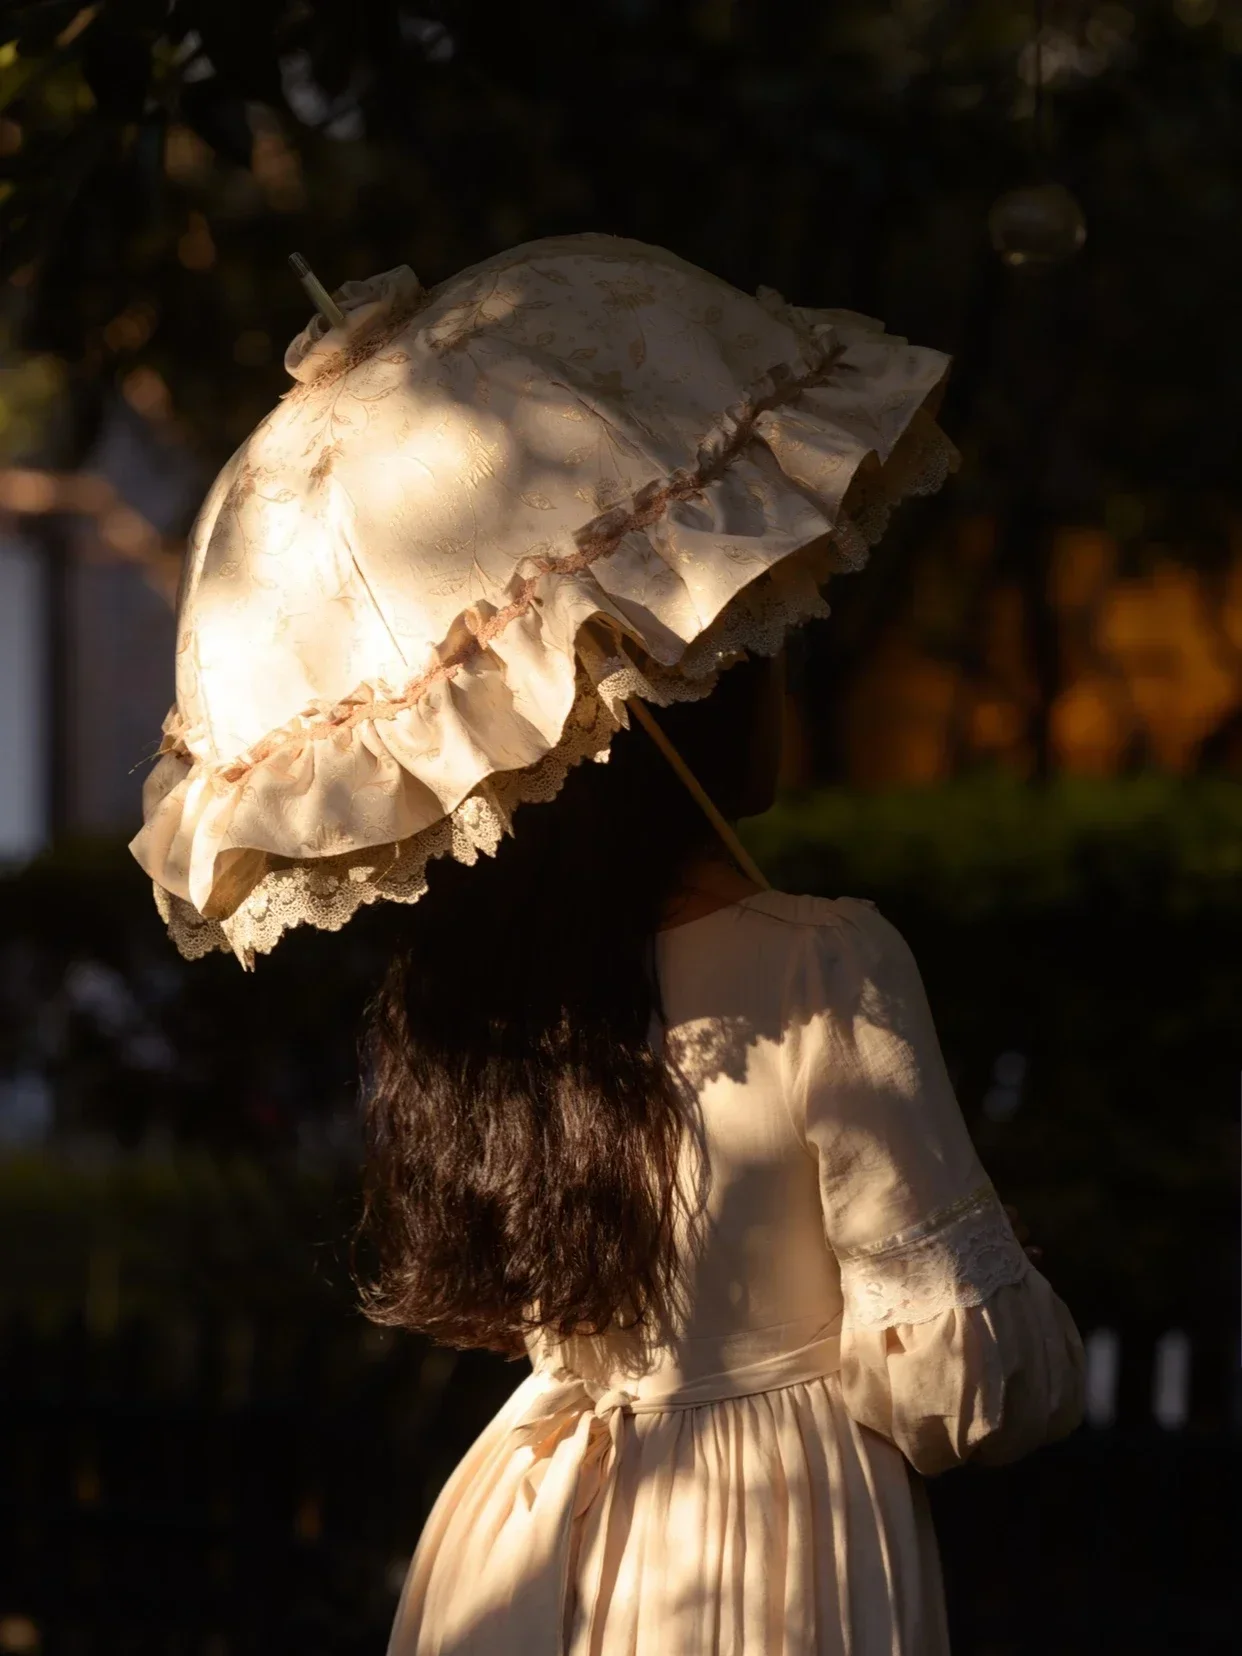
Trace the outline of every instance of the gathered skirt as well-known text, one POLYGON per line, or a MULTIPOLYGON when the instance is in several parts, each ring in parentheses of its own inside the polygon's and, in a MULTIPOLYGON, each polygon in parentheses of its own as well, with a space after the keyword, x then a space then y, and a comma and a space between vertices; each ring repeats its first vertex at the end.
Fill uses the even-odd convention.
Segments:
POLYGON ((945 1656, 948 1644, 937 1550, 923 1483, 894 1446, 853 1419, 845 1407, 838 1374, 693 1407, 646 1413, 571 1411, 550 1415, 533 1427, 520 1423, 538 1376, 532 1376, 486 1428, 442 1491, 415 1555, 390 1644, 391 1656, 560 1656, 885 1656, 945 1656))

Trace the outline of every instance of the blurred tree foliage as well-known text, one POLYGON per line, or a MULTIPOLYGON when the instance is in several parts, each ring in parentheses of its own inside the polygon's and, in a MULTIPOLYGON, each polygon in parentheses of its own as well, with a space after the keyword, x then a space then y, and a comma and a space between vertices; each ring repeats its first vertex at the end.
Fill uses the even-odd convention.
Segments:
POLYGON ((306 306, 284 263, 296 245, 331 284, 407 260, 430 282, 514 240, 591 226, 667 243, 749 289, 766 280, 800 301, 852 304, 959 355, 952 423, 969 451, 971 494, 993 498, 1041 423, 1039 492, 1061 510, 1105 514, 1125 535, 1164 524, 1184 540, 1233 492, 1232 389, 1242 371, 1242 344, 1227 326, 1242 264, 1242 4, 1237 0, 1048 0, 1043 56, 1053 169, 1081 196, 1090 229, 1084 257, 1061 271, 1003 272, 986 245, 986 214, 993 197, 1039 170, 1030 146, 1031 8, 1014 0, 846 0, 809 18, 786 2, 606 0, 590 7, 287 0, 38 0, 7 6, 0 36, 0 262, 27 346, 105 381, 147 364, 170 385, 175 416, 215 459, 233 447, 280 388, 279 345, 301 325, 306 306))
MULTIPOLYGON (((988 512, 998 523, 996 556, 960 601, 977 615, 998 581, 1019 585, 1037 698, 1031 735, 1037 777, 1051 769, 1048 717, 1065 677, 1056 619, 1048 602, 1052 526, 1063 521, 1105 525, 1135 568, 1162 549, 1205 568, 1223 567, 1237 510, 1235 387, 1242 375, 1242 335, 1227 325, 1242 281, 1242 0, 1044 0, 1042 153, 1033 144, 1034 8, 1022 0, 845 0, 812 13, 783 0, 600 0, 589 6, 461 0, 100 0, 8 4, 0 31, 0 351, 16 359, 0 404, 0 455, 72 468, 88 450, 107 396, 114 390, 216 467, 283 390, 282 352, 308 309, 285 261, 298 248, 330 286, 406 261, 428 284, 523 238, 595 228, 665 244, 748 290, 767 282, 800 303, 852 306, 956 357, 945 418, 967 461, 953 490, 902 515, 866 582, 842 584, 832 650, 811 668, 810 699, 835 705, 912 585, 912 564, 952 512, 988 512), (987 212, 999 193, 1043 175, 1046 166, 1079 196, 1089 228, 1084 252, 1064 266, 1004 268, 988 245, 987 212)), ((816 736, 818 774, 840 775, 840 758, 826 729, 816 736)))

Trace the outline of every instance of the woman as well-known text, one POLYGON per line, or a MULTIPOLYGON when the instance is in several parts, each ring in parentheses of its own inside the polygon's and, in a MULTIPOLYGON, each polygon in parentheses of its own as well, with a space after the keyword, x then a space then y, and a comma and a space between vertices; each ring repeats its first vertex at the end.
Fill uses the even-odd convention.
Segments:
POLYGON ((751 296, 661 247, 590 232, 524 243, 426 289, 405 265, 342 289, 285 354, 293 385, 222 470, 195 521, 178 603, 177 688, 133 848, 183 955, 228 948, 248 967, 301 923, 335 931, 375 901, 415 906, 371 1029, 369 1226, 378 1248, 371 1314, 453 1344, 530 1352, 534 1369, 463 1460, 426 1524, 392 1635, 395 1656, 567 1651, 576 1656, 940 1652, 945 1641, 935 1551, 915 1471, 1012 1456, 1073 1426, 1079 1411, 1080 1344, 1067 1314, 1022 1252, 964 1133, 913 961, 894 929, 864 900, 785 897, 744 881, 715 852, 696 803, 627 711, 653 701, 708 792, 733 817, 765 809, 778 768, 779 671, 763 667, 793 627, 826 613, 825 583, 864 564, 895 503, 943 483, 955 453, 934 422, 948 361, 851 312, 794 306, 770 288, 751 296))
MULTIPOLYGON (((482 1435, 442 1492, 415 1556, 391 1641, 393 1656, 513 1651, 686 1656, 714 1653, 936 1653, 948 1649, 935 1545, 920 1479, 965 1461, 1005 1462, 1069 1431, 1081 1417, 1081 1343, 1067 1311, 1020 1248, 972 1149, 946 1074, 917 970, 903 939, 869 903, 762 892, 714 848, 704 817, 643 731, 616 739, 609 764, 579 766, 554 808, 528 807, 493 864, 437 867, 375 1009, 369 1035, 370 1230, 380 1254, 370 1314, 456 1345, 530 1350, 535 1371, 482 1435)), ((781 666, 761 659, 731 670, 709 701, 665 711, 665 728, 728 815, 752 815, 772 803, 779 760, 781 666)))

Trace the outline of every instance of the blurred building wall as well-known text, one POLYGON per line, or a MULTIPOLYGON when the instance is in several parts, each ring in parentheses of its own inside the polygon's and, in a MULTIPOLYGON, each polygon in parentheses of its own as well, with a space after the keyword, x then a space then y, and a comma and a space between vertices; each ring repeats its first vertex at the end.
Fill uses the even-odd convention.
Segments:
POLYGON ((24 861, 40 849, 45 840, 47 809, 47 690, 45 588, 42 565, 36 550, 16 534, 0 535, 0 864, 24 861))
POLYGON ((175 629, 172 607, 133 563, 103 562, 88 553, 71 567, 68 585, 67 650, 68 696, 66 744, 69 773, 66 804, 69 831, 77 833, 133 835, 141 824, 141 788, 159 741, 161 723, 173 699, 175 629))
POLYGON ((23 862, 43 849, 52 834, 53 798, 56 833, 131 837, 141 824, 141 789, 174 693, 174 614, 169 549, 184 532, 204 489, 205 476, 189 450, 115 398, 81 474, 106 484, 98 513, 68 508, 64 531, 45 536, 39 517, 15 517, 8 538, 0 538, 0 862, 23 862))

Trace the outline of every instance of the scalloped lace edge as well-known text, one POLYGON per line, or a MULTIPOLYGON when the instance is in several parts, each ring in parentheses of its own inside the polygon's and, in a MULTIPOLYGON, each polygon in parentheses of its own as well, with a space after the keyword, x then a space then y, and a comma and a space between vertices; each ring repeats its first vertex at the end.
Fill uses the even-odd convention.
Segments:
MULTIPOLYGON (((382 900, 415 903, 427 889, 426 868, 433 859, 448 855, 468 865, 496 852, 518 805, 555 799, 569 771, 585 759, 606 760, 613 735, 629 723, 623 705, 632 695, 662 706, 709 695, 722 671, 746 654, 775 655, 794 626, 830 614, 817 585, 832 574, 861 570, 901 499, 938 491, 956 461, 956 449, 928 413, 919 409, 886 464, 859 468, 816 568, 808 560, 805 583, 784 591, 771 570, 740 591, 672 669, 599 653, 589 670, 580 662, 577 695, 559 742, 538 763, 522 771, 499 773, 485 779, 444 818, 404 842, 309 861, 276 860, 232 914, 223 920, 205 918, 190 903, 152 882, 156 905, 180 954, 190 961, 217 951, 233 952, 246 969, 253 969, 256 955, 271 952, 286 931, 304 923, 329 932, 341 929, 362 906, 382 900)), ((773 568, 777 574, 810 550, 803 546, 773 568)))
POLYGON ((843 1333, 931 1321, 951 1310, 975 1307, 987 1301, 999 1288, 1020 1282, 1031 1266, 992 1187, 987 1185, 934 1214, 910 1231, 839 1258, 844 1306, 843 1333))

